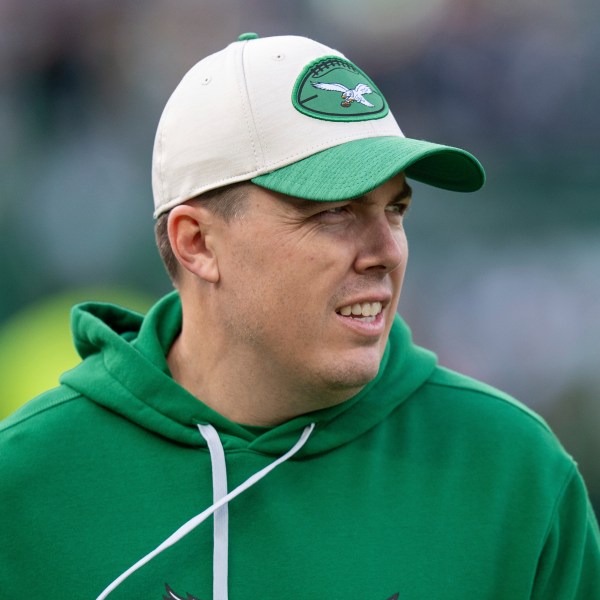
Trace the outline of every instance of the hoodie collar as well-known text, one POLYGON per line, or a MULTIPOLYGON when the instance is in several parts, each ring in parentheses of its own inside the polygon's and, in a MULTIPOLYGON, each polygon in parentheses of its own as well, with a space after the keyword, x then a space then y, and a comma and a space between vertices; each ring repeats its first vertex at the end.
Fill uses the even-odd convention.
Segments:
POLYGON ((259 434, 229 420, 207 406, 184 389, 171 377, 166 359, 167 352, 181 329, 182 316, 179 295, 174 291, 155 304, 145 317, 114 305, 95 303, 77 305, 72 311, 72 326, 76 347, 84 360, 79 366, 63 375, 61 382, 136 424, 180 443, 194 446, 205 445, 198 435, 197 425, 209 423, 219 432, 225 451, 240 448, 246 448, 265 454, 277 455, 287 451, 298 438, 299 432, 312 422, 316 424, 315 431, 298 456, 322 453, 347 443, 377 425, 411 396, 430 376, 436 365, 435 355, 414 345, 408 328, 399 316, 395 318, 378 374, 362 391, 342 404, 303 415, 259 434))

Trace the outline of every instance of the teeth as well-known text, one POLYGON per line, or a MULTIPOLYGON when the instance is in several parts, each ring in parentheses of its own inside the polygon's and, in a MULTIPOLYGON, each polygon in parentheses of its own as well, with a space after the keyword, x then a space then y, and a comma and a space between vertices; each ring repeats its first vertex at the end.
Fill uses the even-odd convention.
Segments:
POLYGON ((372 303, 367 302, 363 303, 358 303, 342 307, 338 312, 343 316, 368 317, 376 317, 382 310, 382 304, 379 302, 374 302, 372 303))

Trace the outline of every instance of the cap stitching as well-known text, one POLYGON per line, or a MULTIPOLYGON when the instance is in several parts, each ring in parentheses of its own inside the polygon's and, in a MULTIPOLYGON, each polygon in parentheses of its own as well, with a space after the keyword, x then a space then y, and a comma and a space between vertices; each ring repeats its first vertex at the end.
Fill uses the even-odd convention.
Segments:
POLYGON ((157 142, 159 159, 158 162, 159 163, 158 170, 158 176, 160 183, 161 200, 156 208, 157 209, 164 204, 167 197, 165 189, 165 178, 164 174, 165 170, 164 163, 165 158, 164 145, 164 137, 165 123, 172 107, 172 102, 168 101, 159 122, 159 129, 157 142))
POLYGON ((158 142, 159 148, 159 175, 161 187, 161 203, 163 203, 166 197, 165 182, 165 178, 164 173, 165 169, 164 164, 164 154, 165 156, 164 147, 164 128, 161 130, 158 142))
MULTIPOLYGON (((258 139, 255 119, 253 113, 252 108, 246 75, 245 56, 245 52, 248 45, 248 40, 242 43, 240 62, 242 74, 242 82, 236 81, 238 87, 243 93, 248 102, 242 102, 242 108, 251 143, 252 151, 255 161, 255 165, 262 164, 264 161, 259 160, 258 148, 256 143, 261 143, 258 139)), ((263 151, 262 146, 260 150, 261 154, 263 151)), ((241 93, 240 97, 243 97, 241 93)))

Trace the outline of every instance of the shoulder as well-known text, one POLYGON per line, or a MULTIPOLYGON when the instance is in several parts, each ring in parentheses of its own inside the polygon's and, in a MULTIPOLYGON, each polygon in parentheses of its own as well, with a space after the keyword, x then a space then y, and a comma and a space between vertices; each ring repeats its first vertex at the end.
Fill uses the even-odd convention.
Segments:
POLYGON ((437 368, 409 403, 424 431, 435 429, 437 442, 443 446, 447 452, 469 455, 471 461, 489 465, 512 464, 515 469, 525 472, 543 474, 563 480, 572 476, 576 468, 575 463, 542 417, 515 398, 489 385, 444 368, 437 368))
POLYGON ((511 421, 534 429, 551 433, 550 428, 541 416, 521 402, 510 395, 490 385, 443 367, 437 367, 424 387, 426 393, 447 403, 445 407, 452 412, 460 408, 460 415, 471 415, 475 417, 492 417, 511 421))
POLYGON ((71 389, 63 386, 52 389, 39 395, 7 417, 0 422, 0 440, 5 439, 11 430, 25 428, 33 426, 46 412, 58 409, 64 405, 80 397, 79 393, 71 389))
POLYGON ((0 476, 6 481, 11 473, 24 472, 34 476, 37 471, 41 472, 51 464, 56 465, 58 457, 70 452, 76 453, 78 448, 90 437, 92 429, 98 421, 97 416, 99 409, 93 403, 71 388, 63 385, 46 392, 33 399, 4 420, 0 422, 0 476))

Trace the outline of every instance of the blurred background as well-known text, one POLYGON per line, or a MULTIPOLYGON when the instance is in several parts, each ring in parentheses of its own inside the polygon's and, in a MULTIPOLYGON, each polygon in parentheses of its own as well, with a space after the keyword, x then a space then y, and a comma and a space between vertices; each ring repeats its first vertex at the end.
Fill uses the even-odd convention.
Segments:
POLYGON ((400 311, 412 327, 416 341, 438 352, 441 363, 504 389, 541 414, 549 422, 584 473, 597 511, 600 507, 600 177, 597 163, 600 150, 600 38, 597 28, 600 4, 591 0, 401 0, 0 0, 0 418, 57 380, 59 373, 77 362, 68 334, 69 307, 85 299, 112 300, 142 311, 171 288, 154 247, 150 169, 154 131, 164 104, 185 71, 202 57, 220 49, 243 33, 307 35, 341 50, 371 76, 384 93, 405 135, 467 148, 482 160, 489 176, 485 189, 475 194, 452 194, 415 184, 415 199, 406 224, 412 251, 400 311))

